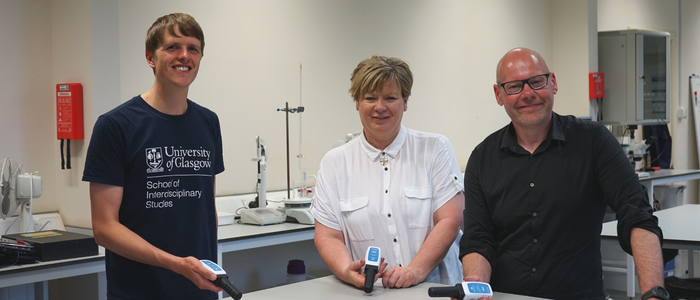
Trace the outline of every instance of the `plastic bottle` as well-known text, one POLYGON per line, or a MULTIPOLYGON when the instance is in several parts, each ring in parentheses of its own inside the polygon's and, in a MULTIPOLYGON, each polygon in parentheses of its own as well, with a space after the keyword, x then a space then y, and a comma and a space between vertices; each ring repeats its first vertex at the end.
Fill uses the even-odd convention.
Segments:
POLYGON ((303 260, 296 259, 289 260, 287 267, 287 274, 284 279, 281 280, 273 286, 280 286, 293 283, 304 281, 310 279, 315 279, 315 277, 306 274, 305 265, 303 260))

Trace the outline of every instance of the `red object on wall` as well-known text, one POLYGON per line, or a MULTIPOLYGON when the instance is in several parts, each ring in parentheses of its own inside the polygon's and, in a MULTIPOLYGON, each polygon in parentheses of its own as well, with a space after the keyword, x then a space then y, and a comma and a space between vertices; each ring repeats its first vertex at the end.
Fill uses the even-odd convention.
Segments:
POLYGON ((589 73, 589 99, 596 99, 604 97, 604 73, 600 72, 596 72, 594 73, 589 73))
POLYGON ((64 139, 79 140, 84 138, 83 113, 83 96, 82 85, 79 83, 56 84, 57 126, 57 137, 59 140, 64 139))

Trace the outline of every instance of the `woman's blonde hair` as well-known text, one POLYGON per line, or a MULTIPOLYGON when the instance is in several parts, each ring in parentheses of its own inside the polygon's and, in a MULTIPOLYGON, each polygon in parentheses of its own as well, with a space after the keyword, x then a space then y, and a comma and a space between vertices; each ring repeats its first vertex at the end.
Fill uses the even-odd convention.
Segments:
POLYGON ((366 59, 359 63, 351 75, 351 86, 349 91, 354 100, 357 101, 367 93, 377 91, 381 89, 387 80, 391 80, 397 84, 401 92, 403 98, 410 96, 413 82, 412 73, 407 63, 399 58, 374 55, 370 58, 366 59))

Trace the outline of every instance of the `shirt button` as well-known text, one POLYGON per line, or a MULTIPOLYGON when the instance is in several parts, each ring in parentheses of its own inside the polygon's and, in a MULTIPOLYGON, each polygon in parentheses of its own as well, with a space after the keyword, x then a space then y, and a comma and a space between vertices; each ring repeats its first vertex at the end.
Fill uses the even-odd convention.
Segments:
POLYGON ((382 152, 382 155, 385 155, 385 152, 382 152))
POLYGON ((391 216, 390 212, 388 215, 389 219, 391 216))
POLYGON ((385 171, 388 171, 388 167, 385 167, 385 171))
POLYGON ((536 217, 537 215, 536 211, 535 213, 534 211, 532 214, 533 217, 536 217))
POLYGON ((532 272, 536 272, 536 268, 533 267, 532 270, 532 272))
POLYGON ((385 193, 388 193, 388 190, 385 190, 385 193))
POLYGON ((457 180, 458 180, 458 177, 455 176, 454 179, 457 180))
POLYGON ((399 264, 399 267, 402 267, 402 264, 399 264))
POLYGON ((393 239, 393 242, 397 242, 397 239, 393 239))
POLYGON ((530 183, 530 186, 531 188, 534 187, 535 184, 534 183, 530 183))
POLYGON ((538 239, 534 239, 533 241, 534 243, 538 243, 538 239))

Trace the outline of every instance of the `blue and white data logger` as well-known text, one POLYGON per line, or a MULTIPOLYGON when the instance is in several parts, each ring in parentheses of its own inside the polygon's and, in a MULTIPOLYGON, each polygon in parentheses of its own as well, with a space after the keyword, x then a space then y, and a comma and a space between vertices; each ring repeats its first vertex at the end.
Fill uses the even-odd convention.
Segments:
POLYGON ((220 287, 230 296, 235 300, 239 300, 242 298, 242 294, 233 284, 229 279, 225 271, 217 264, 209 260, 200 260, 203 266, 217 275, 217 280, 212 281, 215 285, 220 287))
POLYGON ((427 290, 430 297, 452 297, 465 300, 474 300, 479 299, 482 297, 493 297, 493 292, 489 283, 477 282, 461 282, 452 287, 432 287, 427 290))
POLYGON ((371 293, 373 289, 374 282, 374 278, 378 272, 381 261, 381 251, 379 247, 370 246, 367 250, 365 257, 365 264, 362 269, 362 272, 366 275, 365 280, 364 289, 365 293, 371 293))

